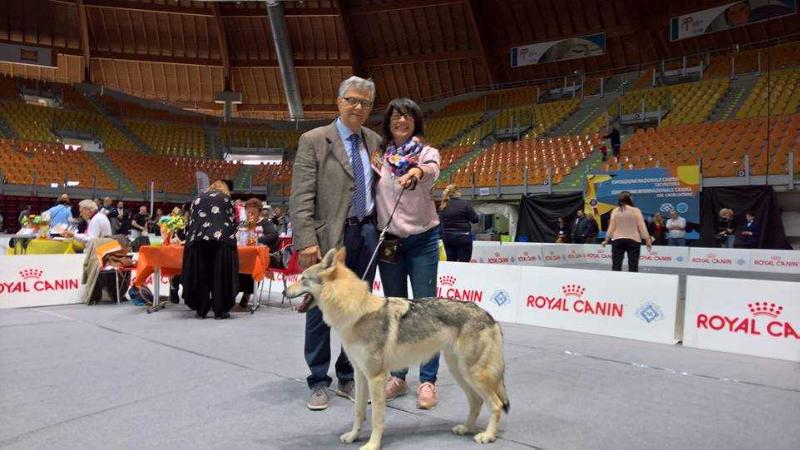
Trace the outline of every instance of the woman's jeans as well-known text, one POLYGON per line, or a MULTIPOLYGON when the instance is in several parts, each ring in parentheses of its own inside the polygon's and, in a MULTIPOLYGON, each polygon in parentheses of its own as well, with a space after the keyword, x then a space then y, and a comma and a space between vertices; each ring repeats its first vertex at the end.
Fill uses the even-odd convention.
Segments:
MULTIPOLYGON (((396 263, 390 263, 379 261, 380 272, 384 295, 388 297, 395 297, 408 298, 408 290, 407 285, 409 278, 414 299, 432 298, 436 297, 436 284, 439 254, 438 243, 440 235, 439 226, 425 232, 400 239, 398 259, 396 263)), ((439 364, 439 354, 437 353, 427 362, 420 366, 420 382, 436 383, 439 364)), ((392 372, 393 376, 405 379, 408 369, 392 372)))

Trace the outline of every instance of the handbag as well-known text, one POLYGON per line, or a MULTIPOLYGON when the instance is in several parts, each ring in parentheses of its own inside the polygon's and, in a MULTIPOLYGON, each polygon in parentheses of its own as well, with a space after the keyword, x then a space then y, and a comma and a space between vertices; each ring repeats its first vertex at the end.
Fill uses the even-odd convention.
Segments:
POLYGON ((378 260, 387 263, 395 264, 399 261, 400 245, 400 238, 397 236, 392 234, 386 233, 383 240, 380 244, 378 254, 378 260))

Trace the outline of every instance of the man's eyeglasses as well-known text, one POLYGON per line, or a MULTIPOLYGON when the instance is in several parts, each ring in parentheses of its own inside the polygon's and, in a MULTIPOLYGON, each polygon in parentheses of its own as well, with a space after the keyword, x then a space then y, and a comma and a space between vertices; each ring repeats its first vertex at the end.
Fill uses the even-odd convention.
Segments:
POLYGON ((353 106, 360 105, 365 109, 370 108, 374 105, 372 101, 360 99, 352 97, 343 97, 343 99, 349 106, 353 106))

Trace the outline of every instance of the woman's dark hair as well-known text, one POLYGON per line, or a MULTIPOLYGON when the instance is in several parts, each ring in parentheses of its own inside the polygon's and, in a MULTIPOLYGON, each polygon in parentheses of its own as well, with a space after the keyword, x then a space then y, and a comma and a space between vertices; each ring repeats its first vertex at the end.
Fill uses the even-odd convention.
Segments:
POLYGON ((384 114, 383 124, 382 128, 383 134, 383 150, 393 141, 393 136, 391 132, 391 117, 394 112, 410 117, 414 120, 414 129, 412 132, 412 136, 422 137, 424 134, 423 114, 420 108, 413 100, 403 97, 392 100, 388 105, 384 114))
POLYGON ((631 207, 635 206, 632 200, 632 197, 629 191, 622 191, 618 196, 618 204, 620 208, 620 209, 624 210, 625 206, 631 206, 631 207))

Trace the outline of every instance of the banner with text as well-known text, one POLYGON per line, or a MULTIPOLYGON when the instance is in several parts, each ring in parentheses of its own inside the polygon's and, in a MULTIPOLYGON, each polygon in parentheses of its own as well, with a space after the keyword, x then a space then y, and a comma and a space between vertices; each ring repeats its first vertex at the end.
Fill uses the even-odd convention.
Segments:
POLYGON ((523 301, 519 302, 516 322, 525 324, 669 344, 676 343, 675 329, 677 309, 678 277, 673 275, 639 274, 633 278, 626 274, 614 272, 580 269, 563 269, 539 267, 522 267, 521 272, 520 288, 523 301))
POLYGON ((800 287, 800 283, 757 280, 688 276, 683 332, 683 342, 685 346, 800 362, 800 287))
POLYGON ((743 26, 794 14, 797 9, 796 0, 747 0, 734 2, 676 17, 670 19, 670 39, 674 41, 743 26))
POLYGON ((699 166, 680 166, 676 168, 655 168, 635 170, 623 170, 588 176, 585 195, 587 211, 595 210, 601 215, 608 213, 617 206, 618 196, 623 191, 631 192, 636 206, 648 217, 660 212, 666 219, 670 210, 675 209, 687 222, 699 223, 699 198, 700 176, 699 166))
POLYGON ((557 61, 590 57, 602 55, 606 53, 606 33, 596 34, 576 37, 553 41, 539 43, 511 48, 511 67, 520 67, 529 65, 547 63, 557 61))
POLYGON ((81 280, 84 255, 26 255, 0 256, 0 308, 16 308, 67 304, 82 303, 81 295, 82 291, 81 280))

